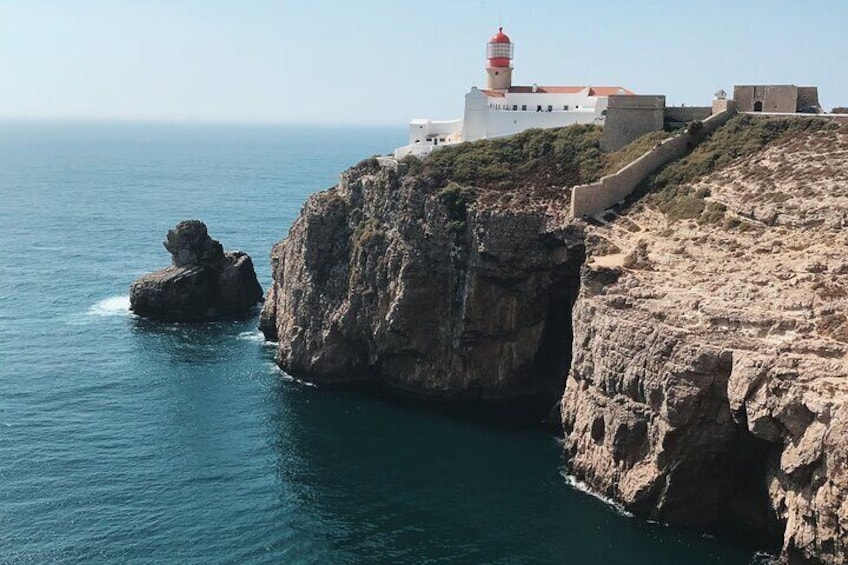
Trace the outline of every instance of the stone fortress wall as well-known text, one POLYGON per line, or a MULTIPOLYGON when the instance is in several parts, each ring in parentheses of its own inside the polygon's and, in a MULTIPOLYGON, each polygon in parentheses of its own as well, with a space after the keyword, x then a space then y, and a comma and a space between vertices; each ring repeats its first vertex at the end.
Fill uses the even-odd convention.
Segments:
POLYGON ((734 99, 740 112, 790 113, 803 112, 810 112, 816 109, 820 109, 817 87, 800 87, 793 85, 737 85, 734 89, 734 99))
POLYGON ((664 95, 611 95, 608 100, 603 136, 601 140, 601 149, 607 152, 616 151, 645 134, 663 129, 665 117, 665 105, 666 99, 664 95))
POLYGON ((682 124, 697 120, 705 120, 711 116, 713 112, 713 108, 708 106, 677 106, 673 107, 666 107, 664 113, 664 119, 666 124, 682 124))
POLYGON ((737 112, 734 103, 728 100, 716 100, 715 113, 703 121, 703 127, 697 132, 691 134, 688 130, 660 143, 637 159, 615 173, 604 177, 594 183, 572 187, 571 213, 573 217, 591 216, 609 208, 627 197, 647 177, 661 167, 684 156, 705 137, 727 122, 737 112))

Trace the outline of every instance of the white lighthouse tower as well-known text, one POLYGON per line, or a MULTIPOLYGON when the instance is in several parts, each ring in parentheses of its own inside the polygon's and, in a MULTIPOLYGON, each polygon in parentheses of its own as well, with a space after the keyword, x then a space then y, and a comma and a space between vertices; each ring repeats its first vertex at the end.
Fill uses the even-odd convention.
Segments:
POLYGON ((503 29, 501 26, 497 33, 488 41, 486 54, 487 58, 487 90, 506 91, 512 86, 512 73, 513 45, 509 37, 503 33, 503 29))

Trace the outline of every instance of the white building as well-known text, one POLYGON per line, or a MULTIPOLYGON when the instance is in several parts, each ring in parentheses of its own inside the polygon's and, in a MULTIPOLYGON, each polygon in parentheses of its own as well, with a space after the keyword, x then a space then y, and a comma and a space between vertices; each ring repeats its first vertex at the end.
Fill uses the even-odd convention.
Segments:
POLYGON ((409 144, 394 150, 395 159, 410 155, 423 156, 439 146, 511 135, 532 128, 550 128, 578 124, 603 124, 609 96, 615 94, 634 94, 629 90, 619 87, 569 86, 512 86, 513 43, 501 28, 487 43, 487 89, 473 88, 465 96, 464 118, 448 121, 412 120, 409 125, 409 144))

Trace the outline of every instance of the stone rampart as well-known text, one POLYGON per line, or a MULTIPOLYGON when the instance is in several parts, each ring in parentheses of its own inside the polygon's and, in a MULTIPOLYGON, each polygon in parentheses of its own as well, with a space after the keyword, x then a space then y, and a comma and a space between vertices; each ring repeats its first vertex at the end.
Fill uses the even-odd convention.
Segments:
POLYGON ((697 120, 706 120, 713 112, 712 107, 687 107, 682 106, 678 107, 666 107, 664 113, 665 122, 685 123, 697 120))
POLYGON ((732 105, 728 110, 714 115, 703 121, 703 127, 696 133, 685 132, 664 141, 615 173, 604 177, 595 183, 573 187, 571 211, 573 217, 581 217, 597 214, 623 200, 646 178, 661 167, 685 155, 704 138, 729 120, 736 112, 732 105))
POLYGON ((634 140, 649 132, 662 130, 664 125, 665 95, 613 95, 609 97, 601 145, 602 151, 615 151, 625 146, 634 140))

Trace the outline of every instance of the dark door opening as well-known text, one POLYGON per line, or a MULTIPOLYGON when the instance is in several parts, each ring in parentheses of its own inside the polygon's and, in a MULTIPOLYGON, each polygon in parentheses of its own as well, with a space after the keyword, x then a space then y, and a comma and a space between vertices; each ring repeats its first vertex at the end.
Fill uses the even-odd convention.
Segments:
POLYGON ((761 101, 756 101, 754 104, 754 112, 762 112, 763 108, 763 102, 761 101))

